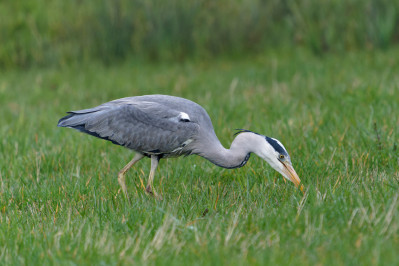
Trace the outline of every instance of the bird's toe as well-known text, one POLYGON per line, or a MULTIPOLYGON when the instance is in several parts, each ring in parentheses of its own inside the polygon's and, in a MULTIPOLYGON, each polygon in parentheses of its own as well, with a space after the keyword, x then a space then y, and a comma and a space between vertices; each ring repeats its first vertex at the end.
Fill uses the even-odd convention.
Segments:
POLYGON ((157 199, 157 200, 161 200, 163 199, 162 196, 155 192, 150 185, 148 185, 145 190, 147 194, 157 199))
POLYGON ((152 195, 150 196, 154 196, 154 194, 150 185, 148 185, 145 190, 147 194, 152 195))

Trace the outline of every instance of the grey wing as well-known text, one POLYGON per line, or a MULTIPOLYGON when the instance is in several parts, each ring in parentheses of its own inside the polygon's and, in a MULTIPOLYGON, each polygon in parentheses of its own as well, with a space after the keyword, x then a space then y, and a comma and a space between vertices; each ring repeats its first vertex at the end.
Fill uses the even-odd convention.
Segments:
POLYGON ((111 141, 116 144, 144 153, 170 153, 183 145, 198 132, 199 125, 190 121, 188 114, 165 107, 164 105, 152 102, 141 102, 139 103, 109 104, 104 104, 94 108, 70 112, 71 114, 59 120, 58 126, 65 127, 70 127, 97 137, 111 141))

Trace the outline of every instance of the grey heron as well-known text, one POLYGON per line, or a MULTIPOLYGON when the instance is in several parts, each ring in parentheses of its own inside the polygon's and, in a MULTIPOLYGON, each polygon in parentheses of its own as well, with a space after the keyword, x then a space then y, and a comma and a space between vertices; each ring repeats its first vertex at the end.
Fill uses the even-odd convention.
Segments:
POLYGON ((58 123, 58 127, 69 127, 96 137, 110 141, 115 144, 123 146, 136 152, 133 158, 118 174, 118 180, 123 192, 127 198, 127 190, 125 182, 125 173, 137 162, 147 156, 151 159, 151 167, 146 189, 147 193, 158 197, 153 185, 154 175, 160 159, 164 158, 195 154, 200 156, 221 167, 231 169, 244 166, 253 152, 267 162, 286 179, 292 182, 303 192, 303 187, 299 178, 292 165, 289 154, 281 142, 276 139, 247 130, 239 130, 229 149, 223 147, 216 135, 210 118, 205 109, 195 102, 179 97, 164 95, 145 95, 139 96, 122 98, 105 103, 93 108, 74 111, 70 111, 68 115, 60 119, 58 123))

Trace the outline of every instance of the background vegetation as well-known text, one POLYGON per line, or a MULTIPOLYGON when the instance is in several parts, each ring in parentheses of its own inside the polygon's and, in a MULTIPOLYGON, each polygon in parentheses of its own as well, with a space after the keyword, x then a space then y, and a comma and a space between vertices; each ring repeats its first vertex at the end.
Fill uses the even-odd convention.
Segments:
POLYGON ((0 265, 64 265, 83 264, 102 265, 141 264, 148 265, 397 265, 399 240, 399 116, 398 1, 310 1, 178 1, 86 1, 0 1, 0 265), (55 127, 66 111, 91 107, 116 98, 153 93, 168 94, 189 98, 204 106, 210 115, 221 142, 228 147, 233 138, 234 128, 245 128, 280 139, 289 151, 294 166, 307 189, 304 195, 253 154, 245 167, 233 170, 222 169, 197 156, 162 161, 155 177, 155 187, 165 198, 159 202, 143 193, 151 162, 144 160, 127 173, 127 183, 130 201, 122 197, 116 177, 117 173, 132 157, 133 153, 118 146, 69 129, 55 127))
POLYGON ((345 0, 323 1, 305 0, 301 1, 289 0, 253 0, 231 1, 196 0, 192 1, 180 0, 161 1, 153 0, 135 0, 91 1, 36 0, 32 1, 0 1, 0 66, 59 65, 90 59, 100 60, 106 63, 129 56, 154 60, 183 60, 190 57, 211 58, 218 55, 238 55, 261 52, 267 49, 283 46, 301 46, 309 48, 313 53, 320 54, 329 51, 338 52, 362 49, 384 49, 399 42, 399 1, 385 0, 345 0))

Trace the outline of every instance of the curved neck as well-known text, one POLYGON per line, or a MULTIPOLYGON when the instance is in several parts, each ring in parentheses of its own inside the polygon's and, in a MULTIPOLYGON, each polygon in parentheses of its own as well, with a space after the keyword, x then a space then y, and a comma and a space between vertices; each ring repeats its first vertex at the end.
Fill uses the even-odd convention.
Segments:
POLYGON ((230 149, 224 148, 221 143, 217 139, 217 143, 213 143, 203 151, 198 154, 208 160, 214 164, 224 168, 232 169, 244 166, 250 157, 250 153, 257 153, 260 145, 264 140, 262 136, 249 132, 245 132, 238 135, 233 141, 231 145, 230 149))

